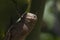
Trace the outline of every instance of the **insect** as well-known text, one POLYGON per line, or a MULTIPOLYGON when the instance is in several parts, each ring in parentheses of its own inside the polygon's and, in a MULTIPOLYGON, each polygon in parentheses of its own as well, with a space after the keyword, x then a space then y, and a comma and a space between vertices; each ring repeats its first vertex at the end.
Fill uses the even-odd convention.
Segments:
POLYGON ((28 13, 21 18, 21 21, 20 18, 17 21, 16 23, 11 26, 6 34, 5 39, 4 40, 25 40, 26 37, 26 38, 33 29, 36 22, 37 21, 37 16, 35 14, 32 14, 32 13, 28 13), (19 20, 20 20, 20 21, 19 20))

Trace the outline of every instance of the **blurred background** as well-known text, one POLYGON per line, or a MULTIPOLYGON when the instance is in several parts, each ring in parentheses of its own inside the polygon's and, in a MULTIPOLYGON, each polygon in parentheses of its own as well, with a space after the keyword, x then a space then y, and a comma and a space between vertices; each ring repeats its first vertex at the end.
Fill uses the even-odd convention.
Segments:
POLYGON ((60 40, 60 0, 47 0, 47 3, 46 1, 44 12, 42 25, 41 30, 41 35, 40 36, 41 40, 60 40))

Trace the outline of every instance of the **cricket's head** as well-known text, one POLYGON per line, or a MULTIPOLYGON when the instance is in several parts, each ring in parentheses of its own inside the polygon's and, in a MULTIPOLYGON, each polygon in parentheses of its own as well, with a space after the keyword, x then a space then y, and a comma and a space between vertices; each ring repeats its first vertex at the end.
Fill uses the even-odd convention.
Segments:
POLYGON ((31 13, 27 13, 26 17, 26 21, 29 22, 33 22, 37 20, 37 16, 35 14, 31 13))

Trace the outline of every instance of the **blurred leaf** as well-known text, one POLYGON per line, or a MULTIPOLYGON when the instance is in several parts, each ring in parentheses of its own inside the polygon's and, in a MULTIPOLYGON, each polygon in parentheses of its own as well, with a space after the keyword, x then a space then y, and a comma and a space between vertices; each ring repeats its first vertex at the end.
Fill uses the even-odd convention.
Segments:
POLYGON ((41 33, 40 35, 40 39, 43 40, 53 40, 53 36, 51 34, 47 33, 41 33))

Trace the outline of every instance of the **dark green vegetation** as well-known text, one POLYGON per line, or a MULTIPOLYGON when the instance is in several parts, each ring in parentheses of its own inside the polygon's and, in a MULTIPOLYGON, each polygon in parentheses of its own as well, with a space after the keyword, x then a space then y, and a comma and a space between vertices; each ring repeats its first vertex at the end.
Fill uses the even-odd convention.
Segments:
POLYGON ((18 18, 17 7, 18 6, 21 10, 22 12, 26 12, 25 11, 27 8, 28 1, 26 0, 0 0, 0 40, 4 40, 3 39, 5 35, 5 33, 12 24, 16 22, 17 18, 18 18), (17 6, 16 6, 16 5, 17 5, 17 6))

